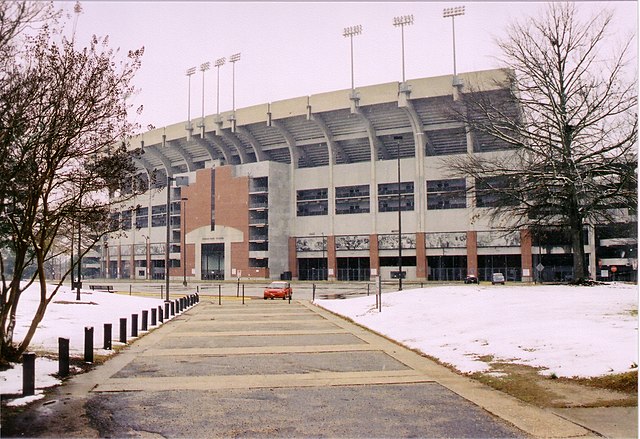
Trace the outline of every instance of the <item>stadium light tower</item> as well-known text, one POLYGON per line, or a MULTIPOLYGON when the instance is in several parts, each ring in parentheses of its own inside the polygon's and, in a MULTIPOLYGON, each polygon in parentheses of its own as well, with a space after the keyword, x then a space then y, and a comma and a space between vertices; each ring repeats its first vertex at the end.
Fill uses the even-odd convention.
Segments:
POLYGON ((235 114, 235 63, 240 60, 241 53, 234 53, 236 54, 232 54, 229 58, 229 63, 230 61, 233 65, 232 74, 232 109, 235 114))
POLYGON ((344 28, 343 35, 345 37, 350 37, 350 42, 351 76, 351 86, 352 92, 354 89, 354 69, 353 46, 353 36, 360 35, 362 32, 362 25, 357 25, 344 28))
POLYGON ((202 123, 203 133, 204 131, 205 109, 205 77, 204 72, 210 69, 210 62, 206 62, 200 65, 200 69, 202 72, 202 123))
POLYGON ((465 6, 458 7, 446 8, 443 11, 443 18, 452 18, 452 35, 453 57, 453 85, 459 85, 457 80, 456 57, 455 31, 455 16, 461 16, 465 14, 465 6))
POLYGON ((414 20, 413 15, 406 15, 394 17, 393 22, 393 26, 401 28, 402 48, 402 82, 405 83, 405 65, 404 42, 404 27, 413 24, 414 20))
POLYGON ((220 85, 220 67, 225 64, 227 58, 223 57, 222 58, 216 59, 214 63, 214 64, 217 69, 217 101, 216 114, 219 115, 220 111, 219 105, 220 85))
POLYGON ((186 71, 186 75, 188 78, 188 124, 187 128, 189 131, 192 129, 191 124, 191 114, 190 116, 191 104, 190 94, 191 86, 191 76, 195 74, 196 70, 196 67, 191 67, 186 71))

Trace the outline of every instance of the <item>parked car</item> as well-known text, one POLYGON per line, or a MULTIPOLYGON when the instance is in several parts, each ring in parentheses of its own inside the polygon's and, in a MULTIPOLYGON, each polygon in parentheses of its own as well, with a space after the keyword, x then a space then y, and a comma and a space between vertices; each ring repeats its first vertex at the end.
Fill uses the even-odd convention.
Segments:
POLYGON ((493 273, 492 276, 492 285, 499 284, 505 285, 505 278, 503 274, 501 273, 493 273))
POLYGON ((285 300, 291 298, 292 294, 292 290, 291 286, 289 282, 281 281, 274 281, 265 288, 264 293, 264 300, 268 299, 281 298, 285 300))
POLYGON ((467 275, 464 281, 465 284, 477 284, 479 283, 478 278, 474 275, 467 275))

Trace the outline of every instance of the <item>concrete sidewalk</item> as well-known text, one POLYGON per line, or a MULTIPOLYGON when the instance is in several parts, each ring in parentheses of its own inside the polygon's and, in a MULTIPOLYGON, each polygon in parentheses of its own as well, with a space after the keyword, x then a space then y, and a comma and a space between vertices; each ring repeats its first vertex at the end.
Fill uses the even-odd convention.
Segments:
POLYGON ((218 307, 217 301, 206 300, 141 338, 91 372, 76 376, 21 417, 28 436, 83 437, 159 434, 166 437, 211 435, 208 414, 194 407, 216 407, 216 433, 232 435, 276 436, 283 435, 303 437, 328 435, 336 437, 373 436, 473 437, 473 431, 484 431, 484 437, 507 435, 499 426, 478 430, 478 425, 492 421, 482 410, 522 431, 517 436, 556 438, 593 437, 638 438, 637 408, 545 409, 535 407, 460 375, 412 351, 313 305, 307 301, 248 301, 246 306, 232 300, 218 307), (374 406, 342 405, 356 395, 367 395, 368 404, 380 403, 376 410, 392 410, 362 422, 362 413, 374 406), (313 400, 317 408, 312 413, 278 414, 277 407, 287 402, 297 410, 313 400), (417 395, 422 398, 437 398, 430 403, 439 412, 418 412, 406 419, 408 406, 426 410, 423 403, 410 400, 417 395), (261 407, 265 401, 274 412, 264 419, 261 407), (446 429, 431 422, 448 417, 446 429), (391 419, 399 422, 395 431, 391 419), (413 430, 402 430, 409 423, 413 430), (382 393, 388 388, 392 396, 382 393))

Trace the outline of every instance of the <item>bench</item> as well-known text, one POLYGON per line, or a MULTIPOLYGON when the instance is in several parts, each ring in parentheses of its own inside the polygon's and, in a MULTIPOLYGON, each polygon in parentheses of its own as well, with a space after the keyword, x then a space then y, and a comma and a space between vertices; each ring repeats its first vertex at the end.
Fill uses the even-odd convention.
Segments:
POLYGON ((109 285, 91 285, 88 287, 92 290, 97 290, 104 291, 113 292, 113 286, 109 285))

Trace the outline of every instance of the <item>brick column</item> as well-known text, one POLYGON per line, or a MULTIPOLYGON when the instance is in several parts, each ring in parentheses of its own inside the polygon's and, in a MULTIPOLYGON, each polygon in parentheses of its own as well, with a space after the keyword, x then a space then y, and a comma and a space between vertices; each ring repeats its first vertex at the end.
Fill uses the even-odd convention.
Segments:
POLYGON ((416 232, 416 274, 417 280, 426 280, 427 276, 426 247, 425 241, 426 237, 424 232, 416 232))
POLYGON ((298 278, 297 254, 296 245, 296 237, 289 237, 288 242, 288 251, 289 271, 291 271, 293 280, 298 278))
POLYGON ((377 272, 377 276, 380 276, 379 256, 378 239, 378 234, 370 234, 370 247, 369 251, 370 255, 370 269, 375 269, 377 272))
POLYGON ((531 282, 533 279, 532 252, 532 238, 530 230, 525 229, 520 231, 521 249, 521 267, 523 272, 522 279, 523 282, 531 282), (528 275, 525 276, 525 273, 528 269, 528 275))
POLYGON ((477 231, 467 231, 467 275, 472 274, 478 276, 478 265, 477 242, 477 231))

